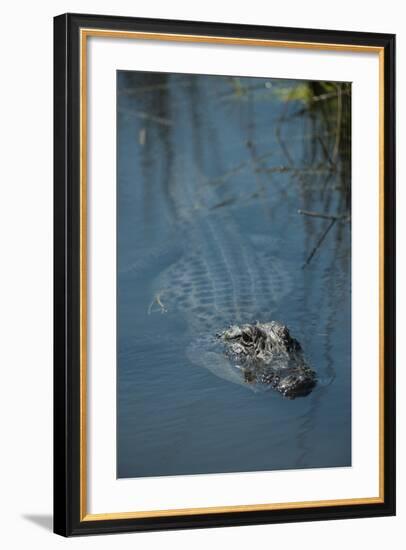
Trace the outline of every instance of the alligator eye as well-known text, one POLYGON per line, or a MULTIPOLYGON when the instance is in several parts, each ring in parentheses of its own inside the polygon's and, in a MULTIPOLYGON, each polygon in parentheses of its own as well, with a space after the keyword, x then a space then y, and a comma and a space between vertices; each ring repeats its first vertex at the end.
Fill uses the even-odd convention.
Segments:
POLYGON ((247 343, 249 343, 251 340, 251 336, 247 333, 243 332, 242 337, 243 341, 247 343))

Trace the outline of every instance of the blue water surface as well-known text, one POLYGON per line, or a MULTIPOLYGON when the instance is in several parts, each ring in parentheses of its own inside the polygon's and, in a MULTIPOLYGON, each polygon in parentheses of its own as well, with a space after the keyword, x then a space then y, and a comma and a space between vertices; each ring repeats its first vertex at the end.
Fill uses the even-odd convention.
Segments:
POLYGON ((310 104, 302 98, 306 83, 279 80, 118 71, 117 80, 118 225, 117 230, 117 321, 117 474, 118 478, 287 469, 351 466, 351 227, 348 215, 350 206, 349 137, 339 130, 345 102, 322 97, 310 104), (263 304, 270 318, 284 322, 302 345, 308 363, 317 373, 318 385, 309 396, 289 401, 273 391, 256 393, 213 374, 210 370, 189 360, 187 346, 200 332, 189 316, 154 300, 161 276, 172 265, 191 252, 212 266, 214 249, 206 233, 199 233, 200 224, 210 218, 220 235, 232 221, 236 237, 229 245, 230 265, 236 267, 245 247, 251 246, 270 261, 281 262, 287 274, 280 284, 282 297, 263 304), (341 217, 337 220, 301 214, 297 210, 341 217))

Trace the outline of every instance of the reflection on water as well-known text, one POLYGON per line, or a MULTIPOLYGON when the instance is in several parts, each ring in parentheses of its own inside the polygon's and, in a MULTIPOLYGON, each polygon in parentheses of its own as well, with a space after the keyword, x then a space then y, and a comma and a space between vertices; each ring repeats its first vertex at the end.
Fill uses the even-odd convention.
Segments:
POLYGON ((128 477, 343 466, 351 465, 351 351, 350 86, 346 84, 119 71, 118 76, 118 351, 117 394, 118 410, 117 439, 118 477, 128 477), (318 385, 309 396, 290 401, 273 392, 253 393, 241 384, 235 384, 190 360, 190 344, 207 331, 212 332, 232 321, 255 321, 281 320, 301 343, 307 360, 318 376, 318 385))

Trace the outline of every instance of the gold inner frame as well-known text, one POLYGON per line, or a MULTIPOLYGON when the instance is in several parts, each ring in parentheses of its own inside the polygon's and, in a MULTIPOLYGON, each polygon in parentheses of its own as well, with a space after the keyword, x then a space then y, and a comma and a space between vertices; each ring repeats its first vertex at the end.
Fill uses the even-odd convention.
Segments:
POLYGON ((302 509, 316 507, 375 504, 384 502, 384 304, 384 113, 384 47, 379 47, 347 44, 321 43, 226 37, 218 36, 188 35, 169 33, 136 32, 80 28, 80 35, 80 521, 98 521, 102 520, 161 517, 188 515, 292 509, 302 509), (261 504, 191 508, 91 514, 87 513, 87 41, 88 37, 122 38, 129 39, 223 44, 228 45, 235 45, 340 51, 362 53, 376 53, 379 57, 379 496, 347 499, 261 504))

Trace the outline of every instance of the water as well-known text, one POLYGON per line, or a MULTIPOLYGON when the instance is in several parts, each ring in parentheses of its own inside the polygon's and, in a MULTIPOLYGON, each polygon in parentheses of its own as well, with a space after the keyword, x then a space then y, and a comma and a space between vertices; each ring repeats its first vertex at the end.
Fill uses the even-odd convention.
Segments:
MULTIPOLYGON (((343 117, 348 116, 348 98, 337 97, 335 84, 330 84, 332 99, 305 103, 306 83, 260 79, 118 72, 118 266, 117 477, 129 477, 351 466, 351 226, 347 217, 337 221, 299 214, 298 210, 346 216, 350 207, 349 132, 343 117), (286 324, 303 347, 307 361, 318 374, 318 385, 309 396, 288 401, 275 392, 258 393, 222 378, 189 359, 187 347, 202 331, 213 330, 229 312, 236 295, 244 302, 242 315, 268 316, 286 324), (224 283, 224 310, 214 319, 212 296, 191 295, 187 280, 182 282, 181 299, 158 291, 175 280, 166 274, 180 264, 190 279, 189 265, 207 265, 215 285, 224 283), (276 265, 283 266, 279 280, 274 273, 276 265), (251 279, 244 271, 253 264, 251 279), (208 234, 208 225, 219 237, 208 234), (219 249, 227 252, 219 261, 219 249), (324 240, 316 246, 330 224, 324 240), (261 273, 255 266, 261 262, 261 273)), ((317 95, 317 83, 310 90, 317 95)))

